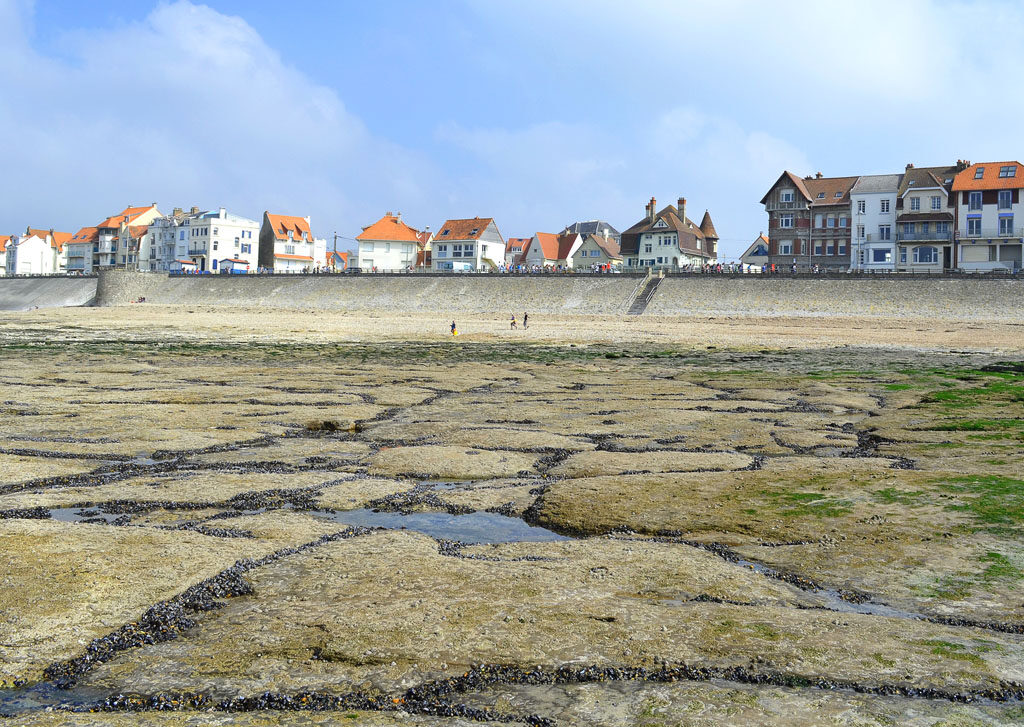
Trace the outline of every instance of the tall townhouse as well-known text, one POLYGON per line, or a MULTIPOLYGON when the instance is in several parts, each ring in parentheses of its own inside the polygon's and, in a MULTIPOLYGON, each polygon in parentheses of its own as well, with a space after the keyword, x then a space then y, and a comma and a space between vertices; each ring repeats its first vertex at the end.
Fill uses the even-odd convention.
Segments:
POLYGON ((858 177, 824 177, 820 172, 813 176, 799 177, 785 170, 761 201, 769 216, 769 254, 767 262, 785 268, 795 265, 805 268, 817 265, 823 269, 844 270, 850 266, 851 216, 850 192, 858 177))
POLYGON ((356 238, 358 245, 358 266, 364 269, 371 270, 375 268, 380 271, 395 270, 410 270, 417 266, 418 254, 423 240, 421 231, 412 228, 402 221, 401 215, 388 212, 380 220, 364 228, 356 238))
POLYGON ((223 207, 216 210, 201 211, 194 205, 187 214, 182 208, 174 208, 172 214, 155 219, 150 226, 150 238, 140 249, 139 270, 179 272, 185 270, 219 272, 228 262, 228 267, 234 269, 255 269, 258 263, 258 234, 260 226, 257 221, 230 213, 223 207))
POLYGON ((886 175, 868 175, 859 177, 850 192, 853 226, 851 270, 893 271, 896 259, 896 221, 898 194, 902 177, 898 174, 886 175))
POLYGON ((460 271, 494 269, 504 263, 506 244, 493 219, 476 217, 469 219, 448 219, 438 230, 432 244, 432 269, 439 271, 460 271))
POLYGON ((130 206, 118 214, 105 219, 94 227, 83 228, 67 241, 67 271, 72 272, 90 273, 99 268, 132 267, 137 266, 140 238, 145 235, 151 221, 161 215, 155 203, 147 206, 130 206))
POLYGON ((622 233, 620 254, 626 270, 634 270, 650 268, 676 268, 689 265, 711 264, 716 262, 718 237, 707 209, 700 225, 695 224, 686 216, 686 198, 679 197, 676 206, 669 204, 658 212, 656 206, 656 200, 653 196, 645 207, 645 217, 622 233))
POLYGON ((1016 160, 966 165, 954 178, 951 190, 956 196, 956 231, 958 238, 958 267, 967 271, 1020 270, 1022 263, 1022 229, 1024 220, 1016 220, 1022 212, 1021 190, 1024 186, 1024 169, 1016 160))
POLYGON ((296 273, 325 267, 327 263, 326 239, 313 236, 309 217, 302 217, 273 214, 265 211, 258 237, 258 261, 260 267, 278 273, 296 273))
POLYGON ((952 192, 954 177, 965 167, 962 163, 958 166, 916 168, 912 163, 907 165, 898 190, 896 226, 897 248, 894 258, 895 270, 909 272, 937 272, 954 268, 956 263, 954 249, 954 226, 955 196, 952 192))

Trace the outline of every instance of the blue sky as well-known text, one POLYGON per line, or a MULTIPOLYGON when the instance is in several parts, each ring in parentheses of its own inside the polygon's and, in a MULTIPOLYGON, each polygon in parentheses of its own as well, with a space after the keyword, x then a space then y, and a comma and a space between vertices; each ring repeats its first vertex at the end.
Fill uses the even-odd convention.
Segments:
POLYGON ((350 238, 389 210, 400 211, 411 225, 436 229, 447 217, 493 216, 505 237, 557 230, 575 220, 602 218, 623 230, 640 218, 651 195, 663 205, 685 195, 691 218, 709 208, 721 237, 721 256, 735 258, 767 223, 758 201, 782 170, 839 175, 899 172, 904 166, 1021 158, 1024 58, 1024 4, 1007 1, 791 2, 647 0, 440 0, 436 2, 319 2, 63 0, 0 0, 0 166, 0 233, 9 234, 29 225, 75 231, 136 202, 156 201, 165 212, 176 206, 219 207, 258 219, 264 210, 310 216, 318 236, 350 238))

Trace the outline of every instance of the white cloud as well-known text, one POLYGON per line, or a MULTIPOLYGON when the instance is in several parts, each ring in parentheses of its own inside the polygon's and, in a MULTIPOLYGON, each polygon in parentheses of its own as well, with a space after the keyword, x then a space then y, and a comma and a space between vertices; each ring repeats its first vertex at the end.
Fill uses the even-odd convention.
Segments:
POLYGON ((0 217, 5 232, 33 223, 71 230, 90 224, 134 201, 157 201, 163 206, 223 206, 257 219, 265 209, 313 216, 314 230, 324 236, 356 229, 376 212, 377 200, 400 196, 414 206, 428 198, 421 181, 430 175, 430 165, 418 156, 371 134, 346 108, 335 91, 315 83, 288 64, 244 20, 184 1, 157 6, 143 21, 112 29, 75 34, 64 39, 63 50, 75 61, 61 62, 36 55, 25 42, 27 5, 0 4, 0 20, 21 19, 6 49, 5 68, 14 70, 0 77, 0 136, 15 142, 0 146, 0 166, 9 171, 0 185, 5 202, 0 217))

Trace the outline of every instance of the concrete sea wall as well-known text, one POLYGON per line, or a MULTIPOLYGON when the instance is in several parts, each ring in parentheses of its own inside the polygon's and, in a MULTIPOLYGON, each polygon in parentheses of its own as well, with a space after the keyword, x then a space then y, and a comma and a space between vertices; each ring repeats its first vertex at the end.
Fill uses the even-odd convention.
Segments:
MULTIPOLYGON (((116 307, 145 296, 147 302, 161 304, 437 313, 441 315, 476 313, 510 313, 624 315, 644 278, 640 275, 568 276, 438 275, 234 276, 221 275, 169 277, 161 274, 105 270, 98 278, 0 278, 0 310, 23 310, 39 307, 98 305, 116 307)), ((669 276, 662 281, 643 315, 650 316, 811 316, 856 315, 891 318, 925 318, 1024 323, 1024 278, 872 276, 797 277, 669 276)))
POLYGON ((0 311, 15 311, 30 310, 34 308, 75 307, 91 305, 96 297, 98 281, 96 277, 34 277, 14 278, 0 277, 0 311))

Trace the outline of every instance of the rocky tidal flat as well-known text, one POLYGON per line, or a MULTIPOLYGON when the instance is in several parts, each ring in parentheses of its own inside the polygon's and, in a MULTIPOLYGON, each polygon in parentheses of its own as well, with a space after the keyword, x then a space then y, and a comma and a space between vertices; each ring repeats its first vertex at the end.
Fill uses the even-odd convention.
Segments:
POLYGON ((133 319, 119 326, 110 312, 60 311, 50 326, 41 313, 5 316, 0 330, 0 725, 328 724, 407 725, 1009 725, 1024 722, 1024 357, 1009 333, 988 347, 915 345, 911 331, 900 345, 812 347, 757 343, 699 346, 633 331, 596 340, 572 334, 577 321, 539 323, 539 338, 387 336, 348 340, 342 327, 305 342, 292 319, 274 318, 260 337, 218 330, 216 312, 196 313, 196 326, 165 339, 132 308, 133 319))

